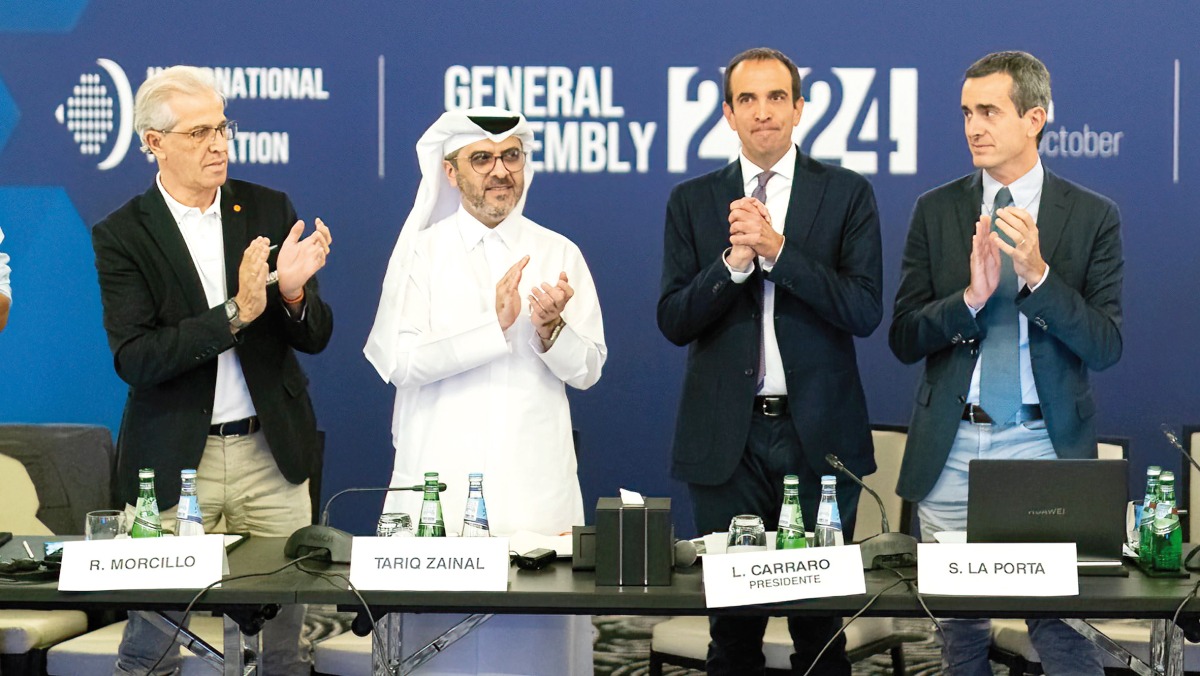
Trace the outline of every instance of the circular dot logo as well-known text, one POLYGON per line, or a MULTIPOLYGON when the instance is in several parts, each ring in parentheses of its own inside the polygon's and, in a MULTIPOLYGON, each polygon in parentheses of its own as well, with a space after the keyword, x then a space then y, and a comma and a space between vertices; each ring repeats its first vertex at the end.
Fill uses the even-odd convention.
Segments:
POLYGON ((127 77, 119 65, 109 59, 97 59, 101 72, 81 74, 70 95, 55 111, 57 121, 66 126, 81 154, 85 156, 105 156, 97 165, 101 170, 112 169, 123 160, 132 140, 132 91, 127 77))

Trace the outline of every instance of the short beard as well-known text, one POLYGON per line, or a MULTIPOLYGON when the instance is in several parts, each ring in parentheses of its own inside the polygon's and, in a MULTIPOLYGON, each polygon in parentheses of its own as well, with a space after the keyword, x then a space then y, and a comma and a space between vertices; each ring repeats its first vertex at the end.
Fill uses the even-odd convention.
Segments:
POLYGON ((490 220, 503 221, 514 209, 521 196, 521 192, 516 190, 515 181, 510 179, 510 185, 513 189, 512 195, 513 199, 512 203, 498 204, 487 203, 486 194, 487 185, 483 186, 479 191, 475 191, 474 186, 469 186, 464 183, 460 183, 459 188, 465 202, 474 212, 484 215, 490 220))

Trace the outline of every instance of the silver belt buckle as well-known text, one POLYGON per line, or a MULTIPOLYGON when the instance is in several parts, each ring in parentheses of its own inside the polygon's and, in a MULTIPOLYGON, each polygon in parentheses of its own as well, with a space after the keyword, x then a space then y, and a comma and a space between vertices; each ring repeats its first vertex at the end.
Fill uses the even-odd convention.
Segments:
POLYGON ((761 409, 763 414, 767 417, 780 417, 781 413, 775 413, 771 411, 771 401, 779 399, 776 397, 763 396, 761 403, 761 409))

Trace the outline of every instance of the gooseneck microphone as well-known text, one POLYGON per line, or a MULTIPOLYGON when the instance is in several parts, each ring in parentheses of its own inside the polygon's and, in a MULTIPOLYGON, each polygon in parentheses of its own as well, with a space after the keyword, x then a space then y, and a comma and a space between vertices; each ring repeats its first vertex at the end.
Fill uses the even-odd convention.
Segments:
POLYGON ((878 505, 881 516, 881 527, 882 533, 889 533, 891 532, 885 507, 881 497, 845 466, 835 454, 827 454, 825 457, 826 462, 836 470, 851 479, 872 496, 878 505))
POLYGON ((1183 446, 1179 438, 1174 432, 1170 425, 1164 423, 1159 427, 1168 440, 1193 467, 1200 471, 1200 465, 1188 452, 1183 446))
POLYGON ((848 477, 870 494, 877 503, 881 516, 882 532, 859 543, 864 569, 871 570, 911 566, 916 565, 917 542, 915 538, 907 534, 891 532, 885 506, 880 496, 844 465, 835 454, 826 454, 825 461, 838 472, 848 477))
MULTIPOLYGON (((333 495, 327 502, 322 514, 320 524, 324 526, 328 526, 330 508, 333 502, 339 497, 345 494, 351 493, 409 491, 420 492, 424 490, 424 484, 417 484, 410 486, 386 487, 354 487, 345 489, 333 495)), ((439 483, 439 493, 447 490, 446 483, 439 483)))
MULTIPOLYGON (((409 491, 424 491, 424 484, 409 486, 381 487, 361 487, 344 489, 331 497, 326 503, 319 525, 310 525, 302 527, 294 532, 285 543, 284 553, 287 558, 296 558, 316 552, 319 554, 312 560, 317 561, 337 563, 349 563, 353 535, 328 525, 330 507, 336 498, 348 493, 409 491)), ((439 483, 439 492, 446 491, 446 483, 439 483)))

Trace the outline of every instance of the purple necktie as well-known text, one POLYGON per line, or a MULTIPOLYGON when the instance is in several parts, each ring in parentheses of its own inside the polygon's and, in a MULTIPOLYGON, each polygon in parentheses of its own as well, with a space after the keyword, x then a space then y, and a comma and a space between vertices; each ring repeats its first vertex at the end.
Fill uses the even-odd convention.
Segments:
MULTIPOLYGON (((760 324, 759 329, 759 343, 756 392, 761 391, 765 381, 765 332, 764 328, 765 274, 760 270, 758 277, 759 281, 759 295, 758 300, 760 324)), ((752 193, 751 197, 766 205, 766 184, 776 173, 769 170, 761 173, 757 176, 757 186, 752 193)))

